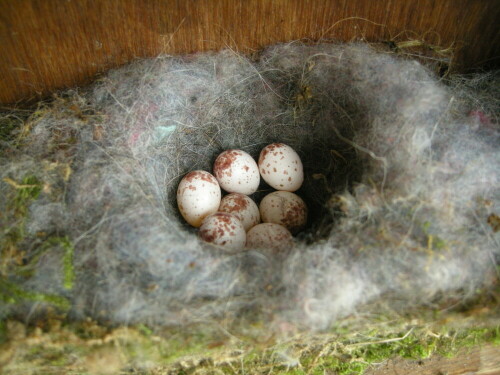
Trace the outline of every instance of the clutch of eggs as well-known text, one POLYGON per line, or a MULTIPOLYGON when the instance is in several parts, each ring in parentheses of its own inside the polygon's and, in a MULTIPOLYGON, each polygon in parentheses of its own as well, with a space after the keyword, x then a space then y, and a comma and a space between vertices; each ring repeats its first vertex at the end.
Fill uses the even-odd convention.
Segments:
POLYGON ((180 182, 177 192, 177 201, 179 210, 184 219, 194 227, 200 227, 199 236, 202 240, 229 250, 241 250, 246 247, 281 251, 291 248, 294 244, 292 235, 303 229, 307 220, 307 208, 303 200, 293 192, 300 188, 304 179, 302 163, 299 156, 291 147, 281 143, 274 143, 265 147, 260 154, 258 163, 245 151, 232 149, 224 151, 216 158, 213 169, 214 175, 202 170, 190 172, 180 182), (278 190, 267 195, 258 206, 248 195, 257 192, 261 176, 268 185, 278 190), (221 188, 230 194, 221 199, 221 188))

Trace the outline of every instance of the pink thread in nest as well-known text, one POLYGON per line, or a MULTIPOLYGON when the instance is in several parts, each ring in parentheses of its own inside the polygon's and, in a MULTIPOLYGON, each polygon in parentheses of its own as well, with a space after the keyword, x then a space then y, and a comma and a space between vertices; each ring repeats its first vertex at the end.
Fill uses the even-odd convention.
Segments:
POLYGON ((137 119, 134 124, 133 129, 130 136, 128 140, 128 145, 131 147, 135 145, 141 135, 144 131, 146 127, 147 118, 153 115, 158 111, 158 104, 150 102, 147 106, 145 106, 138 111, 137 119))
POLYGON ((485 125, 489 127, 492 125, 490 117, 482 111, 480 110, 472 110, 471 112, 470 110, 469 117, 470 117, 483 125, 485 125))

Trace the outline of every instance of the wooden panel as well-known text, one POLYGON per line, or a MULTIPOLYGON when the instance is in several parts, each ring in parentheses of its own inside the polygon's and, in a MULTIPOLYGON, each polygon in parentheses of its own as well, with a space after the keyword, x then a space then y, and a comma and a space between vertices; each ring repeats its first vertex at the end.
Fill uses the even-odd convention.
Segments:
POLYGON ((0 43, 2 50, 0 57, 0 103, 9 103, 27 98, 36 99, 55 89, 83 84, 97 74, 138 57, 154 56, 160 53, 178 54, 229 47, 242 52, 248 52, 276 42, 305 38, 316 40, 331 38, 347 41, 362 38, 369 41, 418 39, 445 47, 453 45, 457 49, 456 59, 464 69, 499 61, 494 59, 499 53, 500 33, 496 23, 500 17, 499 0, 316 0, 76 0, 0 0, 0 43))

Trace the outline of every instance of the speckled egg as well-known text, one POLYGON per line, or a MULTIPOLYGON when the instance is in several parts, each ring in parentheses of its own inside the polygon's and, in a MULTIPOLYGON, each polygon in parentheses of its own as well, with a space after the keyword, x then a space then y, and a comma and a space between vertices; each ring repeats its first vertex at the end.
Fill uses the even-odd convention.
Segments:
POLYGON ((293 237, 289 230, 280 225, 272 223, 263 223, 255 226, 248 231, 246 245, 250 249, 268 249, 281 252, 282 251, 290 250, 294 245, 293 237))
POLYGON ((241 150, 226 150, 217 157, 213 167, 214 174, 222 188, 226 191, 232 193, 238 193, 248 195, 253 194, 259 186, 260 180, 259 170, 257 164, 251 155, 241 150))
POLYGON ((199 236, 202 240, 224 248, 228 250, 240 250, 244 248, 246 241, 246 232, 240 220, 235 216, 231 214, 222 212, 218 212, 209 216, 204 219, 199 231, 199 236))
POLYGON ((265 147, 261 152, 259 158, 258 165, 261 176, 270 186, 278 190, 292 192, 298 190, 301 186, 304 179, 303 166, 299 155, 288 145, 280 143, 274 143, 265 147))
POLYGON ((206 171, 198 170, 191 172, 184 176, 179 185, 177 191, 177 202, 179 210, 184 219, 191 225, 195 227, 199 227, 205 217, 217 212, 221 199, 221 189, 215 177, 206 171))
POLYGON ((262 200, 259 207, 262 221, 265 223, 273 223, 283 225, 294 234, 303 229, 307 222, 307 207, 304 201, 297 195, 293 193, 284 191, 275 191, 265 196, 262 200))
POLYGON ((221 203, 219 207, 219 212, 223 212, 230 213, 236 216, 242 223, 246 231, 261 222, 259 209, 255 202, 252 199, 245 195, 237 193, 231 193, 222 198, 221 203))

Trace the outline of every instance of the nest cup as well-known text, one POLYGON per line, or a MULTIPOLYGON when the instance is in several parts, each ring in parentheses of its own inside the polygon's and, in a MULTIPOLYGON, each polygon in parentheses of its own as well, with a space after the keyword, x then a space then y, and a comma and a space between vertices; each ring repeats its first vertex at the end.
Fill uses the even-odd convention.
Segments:
MULTIPOLYGON (((308 209, 308 224, 298 237, 299 241, 309 243, 326 238, 339 212, 332 199, 335 195, 351 189, 354 183, 361 181, 363 166, 362 160, 352 143, 355 131, 364 131, 369 125, 365 116, 359 116, 366 110, 353 100, 339 108, 330 92, 323 91, 330 85, 325 82, 336 77, 316 77, 306 70, 322 57, 314 56, 314 48, 306 47, 294 56, 296 65, 282 71, 266 65, 276 64, 274 52, 268 50, 269 60, 264 54, 260 70, 241 71, 237 77, 223 76, 221 83, 228 86, 221 96, 211 100, 204 100, 195 94, 186 99, 192 103, 205 102, 195 115, 201 115, 196 124, 187 129, 180 126, 170 138, 178 138, 178 142, 188 142, 185 146, 175 149, 175 158, 182 162, 179 172, 166 187, 169 211, 181 224, 185 223, 178 212, 175 197, 176 190, 181 178, 192 170, 201 169, 211 172, 217 155, 228 149, 240 149, 248 153, 257 161, 260 151, 267 145, 274 142, 285 143, 295 149, 301 158, 304 168, 304 183, 296 193, 306 202, 308 209), (207 120, 213 112, 222 112, 219 118, 207 120), (225 98, 224 96, 247 96, 235 102, 234 98, 225 98), (305 51, 312 56, 302 56, 305 51), (356 129, 352 124, 357 121, 356 129)), ((258 204, 263 197, 274 190, 261 179, 259 190, 250 196, 258 204)), ((250 63, 228 52, 222 52, 226 59, 222 65, 241 64, 244 68, 250 63)), ((185 231, 196 233, 187 225, 182 225, 185 231)), ((213 59, 220 63, 220 55, 213 55, 213 59)))
MULTIPOLYGON (((319 138, 304 139, 298 138, 290 138, 286 141, 299 153, 304 167, 304 181, 300 189, 294 192, 304 200, 308 208, 308 221, 305 227, 297 236, 297 240, 306 243, 311 243, 327 237, 339 212, 332 199, 337 194, 350 189, 356 181, 360 181, 362 165, 352 146, 331 136, 318 134, 319 138)), ((182 225, 184 230, 195 235, 197 231, 187 224, 177 210, 177 203, 175 199, 176 187, 182 177, 178 177, 167 189, 169 210, 182 225)), ((258 161, 259 151, 271 142, 281 142, 281 139, 266 138, 266 139, 252 139, 250 144, 243 143, 233 147, 240 149, 252 155, 258 161)), ((268 194, 276 190, 269 186, 262 178, 258 190, 250 196, 257 204, 268 194)), ((206 170, 212 172, 213 163, 219 154, 227 149, 220 147, 215 147, 212 153, 206 162, 200 160, 200 165, 205 166, 206 170)), ((190 151, 184 150, 177 156, 181 158, 190 157, 190 151)), ((223 144, 223 136, 212 139, 215 144, 223 144)), ((186 174, 192 169, 187 168, 186 174)), ((298 123, 291 126, 300 126, 298 123)), ((228 193, 223 191, 223 195, 228 193)))
MULTIPOLYGON (((34 125, 26 147, 17 150, 17 159, 3 159, 3 176, 19 182, 28 171, 44 182, 56 169, 42 167, 51 163, 71 165, 71 178, 60 178, 61 189, 44 189, 31 206, 28 227, 35 243, 37 231, 67 236, 74 246, 75 288, 65 289, 52 257, 42 257, 23 286, 32 291, 44 290, 66 296, 71 302, 71 313, 76 317, 91 316, 109 322, 177 325, 224 317, 239 317, 242 311, 269 313, 268 319, 293 322, 314 329, 327 328, 334 320, 357 311, 364 304, 384 296, 392 307, 404 308, 441 301, 449 297, 465 299, 492 282, 499 250, 499 235, 488 227, 487 218, 499 210, 500 191, 497 107, 484 93, 497 87, 495 76, 480 97, 460 81, 447 88, 425 66, 360 44, 324 44, 309 46, 295 43, 268 48, 253 60, 226 51, 175 58, 166 56, 137 62, 109 73, 85 93, 71 96, 64 108, 56 106, 34 125), (297 237, 297 247, 279 257, 252 249, 230 254, 200 242, 194 229, 184 222, 177 208, 176 191, 182 176, 196 169, 211 171, 216 157, 226 149, 242 149, 257 159, 262 148, 277 141, 295 148, 304 165, 304 184, 296 193, 304 199, 310 212, 307 227, 297 237), (479 110, 489 115, 490 124, 468 114, 479 110), (47 213, 58 212, 47 221, 47 213), (80 107, 79 115, 70 109, 80 107)), ((253 198, 257 202, 272 189, 263 182, 253 198)))

